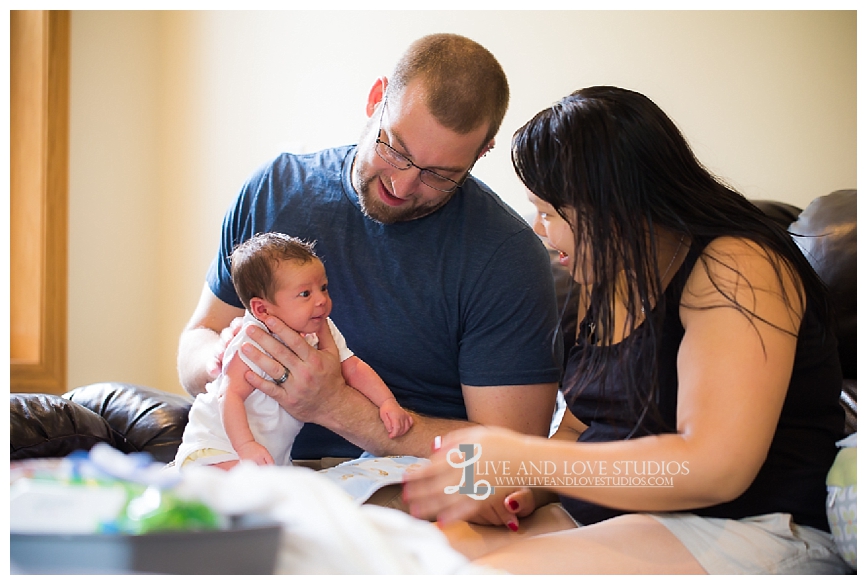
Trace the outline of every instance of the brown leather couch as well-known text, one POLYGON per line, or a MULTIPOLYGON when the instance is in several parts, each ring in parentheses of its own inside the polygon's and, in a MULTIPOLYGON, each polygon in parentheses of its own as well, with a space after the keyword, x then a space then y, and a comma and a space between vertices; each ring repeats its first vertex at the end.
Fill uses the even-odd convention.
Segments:
MULTIPOLYGON (((191 402, 190 398, 142 386, 112 382, 106 382, 79 387, 61 396, 33 393, 15 393, 14 387, 10 396, 10 457, 12 461, 29 458, 62 457, 76 450, 87 450, 98 442, 105 442, 125 453, 147 452, 160 462, 172 461, 181 439, 191 402)), ((766 201, 754 202, 766 213, 788 228, 830 290, 836 312, 836 329, 844 378, 841 401, 846 411, 846 434, 856 431, 857 396, 856 391, 857 346, 856 315, 857 292, 856 287, 856 190, 834 192, 816 199, 804 210, 785 203, 766 201)), ((573 282, 552 257, 559 300, 563 302, 573 282)), ((563 316, 565 343, 574 343, 574 315, 563 316)))

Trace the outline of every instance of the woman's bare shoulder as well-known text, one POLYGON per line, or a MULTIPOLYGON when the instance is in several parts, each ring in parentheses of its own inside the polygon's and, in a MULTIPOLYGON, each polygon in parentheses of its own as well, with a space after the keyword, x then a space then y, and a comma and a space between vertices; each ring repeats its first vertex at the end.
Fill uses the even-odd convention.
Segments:
POLYGON ((711 241, 704 249, 689 276, 681 301, 683 309, 709 309, 721 307, 737 308, 742 313, 762 316, 766 312, 773 314, 781 310, 787 317, 781 321, 778 315, 770 320, 787 329, 799 321, 804 309, 804 303, 800 278, 789 262, 775 251, 749 238, 729 236, 722 236, 711 241))

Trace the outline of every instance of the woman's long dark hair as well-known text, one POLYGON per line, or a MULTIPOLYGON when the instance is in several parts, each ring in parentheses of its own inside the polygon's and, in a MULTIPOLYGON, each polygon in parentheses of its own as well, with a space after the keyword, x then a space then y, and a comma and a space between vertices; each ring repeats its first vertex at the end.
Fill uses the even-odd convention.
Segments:
MULTIPOLYGON (((654 102, 638 92, 605 86, 579 90, 538 114, 514 134, 512 146, 512 163, 520 179, 533 194, 550 205, 571 224, 567 209, 575 210, 578 224, 573 226, 576 255, 585 245, 591 256, 593 283, 588 304, 601 351, 588 352, 574 379, 564 383, 573 398, 591 383, 605 383, 606 350, 611 350, 614 333, 614 294, 622 295, 633 324, 642 310, 648 317, 645 325, 651 329, 647 343, 637 355, 617 354, 631 366, 617 368, 623 377, 637 422, 630 436, 638 429, 648 412, 654 413, 657 390, 657 348, 664 310, 650 314, 656 299, 663 303, 661 275, 657 261, 656 237, 647 238, 661 226, 688 241, 707 242, 724 235, 748 238, 779 257, 767 254, 782 282, 782 270, 790 271, 802 284, 807 299, 813 299, 821 321, 826 324, 830 311, 824 286, 788 233, 749 201, 714 177, 699 163, 678 128, 654 102), (619 272, 631 275, 624 290, 616 290, 619 272)), ((702 256, 702 263, 715 262, 728 266, 723 259, 702 256)), ((762 319, 747 308, 737 305, 750 319, 762 319)))

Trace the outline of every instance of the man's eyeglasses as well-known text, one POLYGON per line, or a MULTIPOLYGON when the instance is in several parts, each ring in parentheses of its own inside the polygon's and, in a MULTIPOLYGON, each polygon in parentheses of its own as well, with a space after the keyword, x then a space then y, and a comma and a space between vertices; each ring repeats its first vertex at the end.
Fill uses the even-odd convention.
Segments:
POLYGON ((419 179, 425 185, 440 192, 449 193, 453 192, 463 184, 472 168, 468 169, 463 179, 459 182, 453 180, 443 176, 429 169, 422 168, 381 140, 382 132, 382 120, 388 98, 384 98, 381 113, 378 136, 376 140, 375 151, 388 164, 399 170, 407 170, 413 167, 419 169, 419 179))

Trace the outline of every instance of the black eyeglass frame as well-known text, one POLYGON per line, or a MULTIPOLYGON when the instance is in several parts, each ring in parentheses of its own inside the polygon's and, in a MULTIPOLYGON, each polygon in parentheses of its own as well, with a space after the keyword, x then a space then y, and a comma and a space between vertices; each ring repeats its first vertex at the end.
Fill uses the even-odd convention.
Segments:
POLYGON ((425 185, 437 191, 445 193, 452 193, 462 186, 466 181, 475 164, 471 165, 464 177, 460 182, 455 181, 447 177, 442 176, 434 171, 417 165, 406 156, 397 151, 387 143, 381 140, 382 130, 382 122, 387 101, 387 94, 383 99, 380 117, 378 134, 375 144, 375 151, 380 158, 397 170, 407 170, 413 167, 419 169, 419 180, 425 185), (428 174, 454 185, 445 189, 429 184, 425 179, 428 174), (403 161, 405 166, 400 166, 388 158, 387 156, 393 157, 395 161, 403 161), (384 147, 385 156, 379 145, 384 147))

